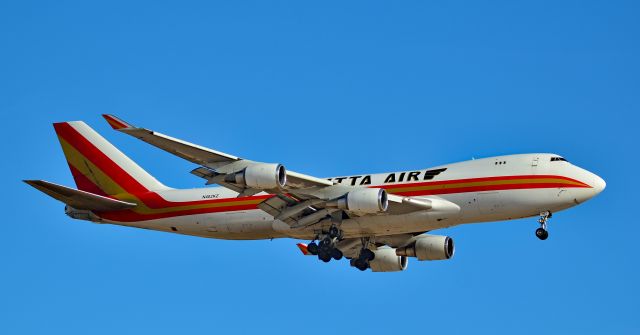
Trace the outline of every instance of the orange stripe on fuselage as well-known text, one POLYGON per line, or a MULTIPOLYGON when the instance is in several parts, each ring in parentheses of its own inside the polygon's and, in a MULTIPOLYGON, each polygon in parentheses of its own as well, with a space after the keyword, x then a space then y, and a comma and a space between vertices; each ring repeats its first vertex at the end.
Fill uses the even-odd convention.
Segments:
POLYGON ((389 192, 395 194, 409 196, 446 194, 476 192, 498 190, 531 189, 542 188, 575 187, 579 188, 590 187, 590 186, 577 180, 561 176, 545 175, 523 175, 519 176, 506 176, 475 178, 405 184, 380 186, 389 192))
MULTIPOLYGON (((266 195, 236 198, 199 200, 179 202, 167 201, 157 193, 149 190, 141 184, 102 152, 70 125, 66 123, 53 124, 57 133, 71 146, 109 178, 114 183, 124 190, 126 194, 111 195, 112 198, 137 202, 140 206, 130 210, 97 213, 104 219, 123 222, 141 221, 189 215, 257 209, 258 204, 274 195, 266 195)), ((586 188, 591 186, 576 180, 562 176, 544 175, 526 175, 524 176, 508 176, 477 178, 387 185, 373 186, 386 189, 389 193, 407 196, 418 196, 489 191, 524 189, 555 188, 563 187, 568 188, 586 188)), ((81 169, 70 164, 74 177, 80 188, 94 193, 101 189, 80 172, 81 169)))
MULTIPOLYGON (((475 192, 525 189, 558 188, 589 188, 589 185, 567 177, 557 176, 539 175, 541 176, 508 176, 452 180, 443 181, 375 186, 387 189, 390 193, 407 196, 419 196, 475 192)), ((162 213, 153 213, 147 214, 137 213, 133 210, 105 213, 100 215, 106 219, 126 222, 166 218, 187 215, 235 211, 256 209, 258 204, 273 195, 258 196, 212 200, 220 202, 216 208, 205 207, 191 210, 173 211, 162 213), (242 205, 237 204, 244 200, 242 205)), ((174 206, 184 204, 184 202, 174 203, 174 206)))

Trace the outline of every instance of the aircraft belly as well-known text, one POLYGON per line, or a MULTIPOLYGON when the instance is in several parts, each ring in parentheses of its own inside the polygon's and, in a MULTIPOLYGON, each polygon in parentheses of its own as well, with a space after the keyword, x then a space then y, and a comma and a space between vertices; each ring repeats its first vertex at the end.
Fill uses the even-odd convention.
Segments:
POLYGON ((508 220, 536 216, 541 212, 549 210, 555 212, 566 209, 575 205, 572 195, 578 191, 559 188, 548 188, 544 189, 528 189, 488 192, 466 193, 464 197, 461 195, 443 197, 448 200, 458 204, 462 209, 460 223, 469 223, 508 220))
POLYGON ((178 217, 127 223, 111 222, 115 224, 140 228, 181 234, 213 238, 239 240, 264 239, 284 237, 284 235, 273 230, 272 225, 273 218, 267 214, 259 210, 253 210, 249 211, 241 211, 222 213, 191 215, 178 217))
POLYGON ((458 215, 445 215, 428 211, 418 211, 412 213, 400 215, 388 215, 368 217, 360 217, 344 221, 341 227, 346 236, 388 235, 421 232, 449 227, 458 224, 458 215))
POLYGON ((252 210, 248 211, 241 211, 222 213, 207 216, 206 230, 207 236, 216 238, 229 239, 261 239, 281 237, 284 236, 274 231, 272 226, 273 218, 266 213, 260 210, 252 210))

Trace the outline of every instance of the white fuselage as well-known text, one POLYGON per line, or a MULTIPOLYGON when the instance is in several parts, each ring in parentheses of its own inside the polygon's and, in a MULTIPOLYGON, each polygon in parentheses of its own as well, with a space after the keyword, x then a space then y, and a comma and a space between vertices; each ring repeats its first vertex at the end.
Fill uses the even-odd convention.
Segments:
MULTIPOLYGON (((596 175, 563 160, 552 161, 553 154, 521 154, 473 160, 423 170, 329 178, 334 182, 355 187, 384 187, 389 193, 415 197, 444 198, 460 207, 457 211, 420 210, 404 214, 391 212, 375 216, 352 217, 343 221, 341 227, 346 237, 379 236, 424 232, 467 223, 508 220, 539 215, 543 211, 557 212, 584 202, 599 193, 605 186, 604 181, 596 175), (557 177, 567 181, 558 182, 557 177)), ((297 229, 291 229, 287 223, 277 220, 262 210, 256 208, 160 218, 142 221, 120 221, 101 218, 100 222, 213 238, 242 240, 289 237, 312 240, 318 232, 319 226, 297 229)), ((173 202, 190 202, 206 199, 236 199, 237 193, 222 187, 211 187, 198 189, 161 191, 158 195, 165 200, 173 202)))

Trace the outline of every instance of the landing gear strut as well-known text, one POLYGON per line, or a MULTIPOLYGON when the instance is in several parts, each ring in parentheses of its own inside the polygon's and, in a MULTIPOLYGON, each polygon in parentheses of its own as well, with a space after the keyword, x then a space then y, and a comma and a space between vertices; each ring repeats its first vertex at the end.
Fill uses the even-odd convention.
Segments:
POLYGON ((334 238, 341 239, 342 237, 342 232, 336 225, 332 225, 329 229, 329 237, 334 238))
POLYGON ((549 234, 547 230, 547 221, 552 217, 552 213, 548 211, 547 211, 540 213, 540 217, 538 221, 540 225, 540 228, 536 229, 535 233, 537 237, 541 240, 545 240, 548 238, 549 234))
POLYGON ((351 259, 351 265, 355 267, 361 271, 364 271, 370 268, 370 262, 375 259, 375 253, 368 248, 370 243, 371 242, 369 238, 362 238, 362 248, 360 252, 358 257, 354 259, 351 259))

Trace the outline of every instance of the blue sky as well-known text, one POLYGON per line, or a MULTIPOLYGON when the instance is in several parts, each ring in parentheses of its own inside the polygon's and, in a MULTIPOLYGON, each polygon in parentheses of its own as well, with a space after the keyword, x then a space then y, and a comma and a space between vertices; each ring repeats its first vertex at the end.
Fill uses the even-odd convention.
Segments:
POLYGON ((638 118, 640 103, 640 7, 635 1, 498 1, 487 3, 452 1, 252 2, 166 2, 7 1, 0 3, 0 117, 4 125, 1 137, 4 216, 0 238, 0 334, 15 334, 264 333, 350 332, 393 333, 639 333, 640 298, 637 241, 640 230, 636 213, 638 118), (201 187, 203 181, 187 173, 195 166, 109 129, 99 114, 112 112, 130 122, 254 160, 283 162, 290 169, 319 176, 416 169, 478 157, 525 152, 554 152, 605 178, 609 187, 593 201, 553 216, 549 241, 535 239, 536 219, 462 226, 442 231, 457 240, 457 256, 446 262, 412 262, 405 273, 359 273, 344 262, 325 265, 300 255, 293 240, 238 242, 213 240, 73 221, 63 214, 63 206, 19 182, 23 179, 40 178, 68 185, 74 185, 50 123, 83 119, 163 182, 173 187, 201 187))

